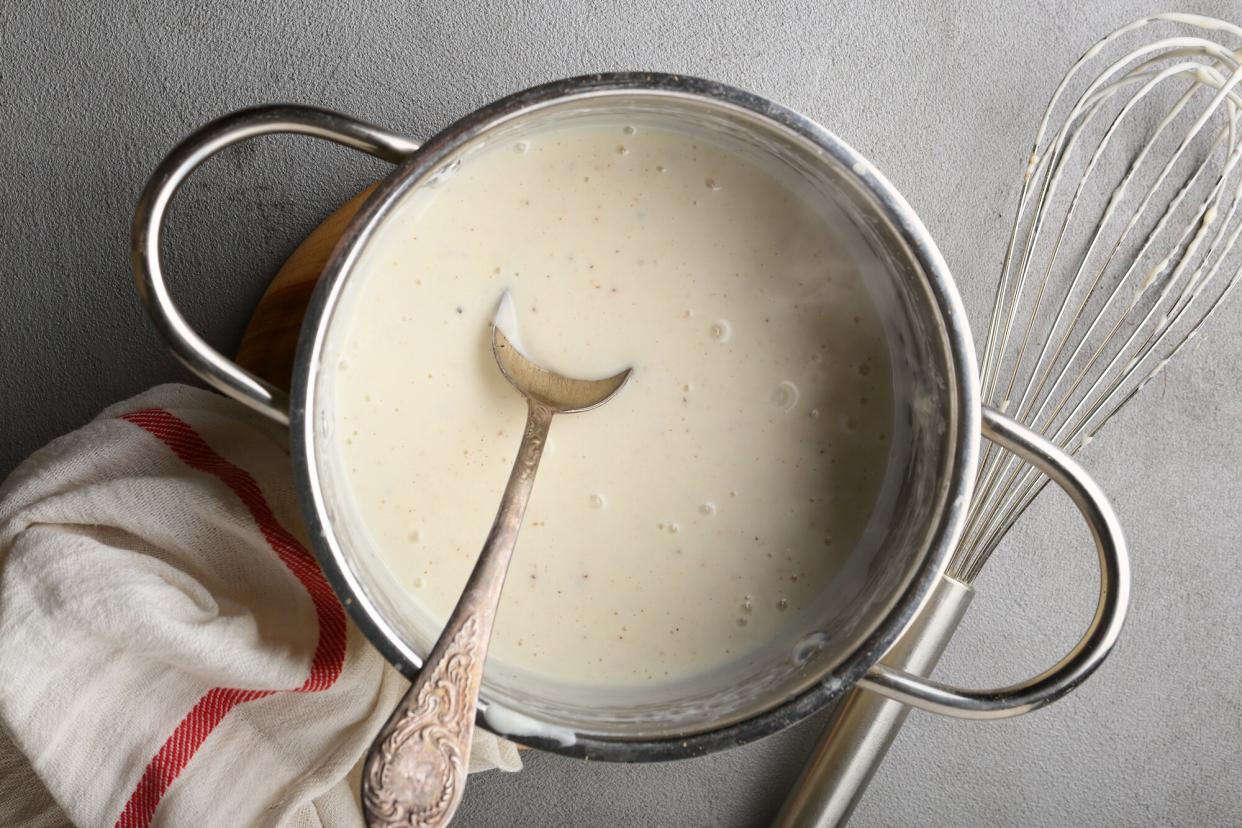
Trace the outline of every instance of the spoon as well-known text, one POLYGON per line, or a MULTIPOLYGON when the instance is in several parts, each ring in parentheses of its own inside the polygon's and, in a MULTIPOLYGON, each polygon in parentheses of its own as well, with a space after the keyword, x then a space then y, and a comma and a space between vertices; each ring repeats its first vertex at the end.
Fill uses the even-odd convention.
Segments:
POLYGON ((372 744, 363 770, 362 799, 368 827, 447 825, 459 805, 464 790, 478 698, 486 655, 501 592, 554 414, 586 411, 605 403, 623 387, 631 374, 631 368, 602 380, 574 380, 538 366, 520 352, 513 301, 506 290, 492 324, 492 352, 503 376, 528 399, 528 414, 522 441, 490 532, 458 602, 422 669, 372 744))

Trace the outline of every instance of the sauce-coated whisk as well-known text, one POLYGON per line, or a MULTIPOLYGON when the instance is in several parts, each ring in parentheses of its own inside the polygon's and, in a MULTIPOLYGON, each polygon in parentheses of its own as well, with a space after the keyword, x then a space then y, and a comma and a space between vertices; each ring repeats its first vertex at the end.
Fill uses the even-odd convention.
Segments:
MULTIPOLYGON (((1207 18, 1173 14, 1147 18, 1113 33, 1088 51, 1060 84, 1040 126, 1026 174, 983 351, 982 398, 1074 454, 1189 342, 1242 275, 1234 248, 1242 227, 1237 210, 1242 197, 1240 55, 1232 49, 1200 36, 1169 37, 1143 45, 1109 63, 1070 106, 1065 99, 1084 68, 1105 60, 1115 41, 1154 24, 1170 24, 1242 38, 1242 28, 1207 18), (1054 133, 1048 127, 1059 116, 1065 120, 1054 133)), ((971 582, 994 549, 1044 485, 1044 479, 987 446, 964 536, 953 558, 949 574, 971 582)))
MULTIPOLYGON (((1242 130, 1242 27, 1197 15, 1163 14, 1141 19, 1103 38, 1075 63, 1057 88, 1041 121, 1027 167, 985 341, 981 376, 983 400, 1072 453, 1076 453, 1190 341, 1240 279, 1242 268, 1237 241, 1242 229, 1242 130), (1170 27, 1178 30, 1133 46, 1137 38, 1170 27)), ((841 705, 775 824, 782 826, 825 826, 845 823, 904 720, 908 708, 857 688, 841 705)), ((958 605, 935 622, 920 618, 887 658, 930 672, 956 626, 981 568, 1048 480, 989 444, 982 453, 974 499, 943 585, 958 605)))

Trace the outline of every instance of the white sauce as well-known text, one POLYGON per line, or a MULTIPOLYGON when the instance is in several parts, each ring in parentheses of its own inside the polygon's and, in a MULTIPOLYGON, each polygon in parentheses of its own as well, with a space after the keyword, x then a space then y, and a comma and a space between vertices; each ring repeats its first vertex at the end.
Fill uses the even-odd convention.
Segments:
POLYGON ((576 735, 571 729, 545 723, 507 708, 495 702, 491 702, 486 707, 483 714, 485 720, 490 729, 497 733, 517 737, 528 736, 554 741, 563 746, 570 746, 576 743, 576 735))
MULTIPOLYGON (((451 610, 487 533, 523 429, 525 402, 500 375, 489 349, 489 324, 505 289, 511 290, 525 351, 540 363, 571 376, 600 377, 632 365, 630 385, 599 410, 556 417, 506 587, 492 644, 492 662, 561 682, 620 685, 679 681, 747 659, 774 641, 799 642, 806 617, 869 524, 893 449, 894 403, 885 333, 863 279, 877 266, 843 220, 811 206, 776 173, 704 139, 649 125, 575 125, 482 149, 400 209, 363 254, 337 354, 335 440, 352 498, 352 519, 412 598, 411 611, 434 635, 451 610)), ((487 719, 502 732, 525 733, 523 722, 493 706, 487 719)), ((798 651, 821 645, 813 636, 798 651)))

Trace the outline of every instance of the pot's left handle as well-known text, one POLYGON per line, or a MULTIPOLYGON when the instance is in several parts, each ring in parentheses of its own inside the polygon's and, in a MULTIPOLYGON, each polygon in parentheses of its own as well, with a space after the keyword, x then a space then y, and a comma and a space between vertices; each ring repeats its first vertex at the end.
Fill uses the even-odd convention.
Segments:
POLYGON ((356 149, 396 164, 418 148, 415 142, 353 118, 318 108, 295 105, 269 105, 241 110, 211 122, 186 138, 167 156, 151 176, 138 201, 132 226, 131 261, 138 293, 154 323, 179 360, 204 381, 229 396, 286 426, 289 421, 287 393, 244 370, 205 342, 182 316, 168 291, 159 250, 166 209, 183 182, 205 160, 228 146, 262 135, 281 133, 309 135, 356 149))

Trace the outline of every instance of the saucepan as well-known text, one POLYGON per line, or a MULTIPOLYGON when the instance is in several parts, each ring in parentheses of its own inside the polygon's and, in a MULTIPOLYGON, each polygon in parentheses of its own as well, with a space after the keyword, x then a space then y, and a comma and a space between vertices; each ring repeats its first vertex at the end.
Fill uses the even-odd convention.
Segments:
POLYGON ((624 73, 573 78, 522 91, 465 116, 422 145, 344 115, 302 106, 265 106, 236 112, 203 127, 175 148, 156 170, 139 200, 133 225, 132 260, 139 294, 160 332, 185 366, 218 390, 290 428, 293 473, 314 551, 337 596, 370 642, 404 675, 415 676, 438 631, 421 628, 405 610, 408 597, 345 517, 348 504, 331 446, 334 418, 330 364, 336 320, 363 251, 401 204, 451 170, 465 154, 489 141, 510 140, 557 123, 602 115, 654 119, 721 136, 779 166, 835 209, 882 264, 871 286, 884 306, 896 376, 902 376, 908 460, 896 473, 896 504, 874 550, 845 583, 828 589, 814 620, 744 669, 642 692, 584 693, 490 670, 482 684, 478 723, 528 745, 584 758, 621 761, 663 760, 704 754, 768 735, 818 711, 856 684, 916 707, 963 718, 995 718, 1021 714, 1052 702, 1078 685, 1100 665, 1118 637, 1128 603, 1128 563, 1123 535, 1106 497, 1077 463, 1050 443, 980 402, 974 345, 951 273, 920 219, 893 186, 868 160, 814 121, 756 95, 710 81, 675 75, 624 73), (252 375, 208 345, 185 321, 169 292, 159 251, 165 212, 177 189, 200 163, 231 144, 273 133, 307 134, 360 150, 395 164, 349 224, 315 290, 301 330, 289 395, 252 375), (1091 531, 1100 564, 1098 609, 1078 644, 1057 664, 1029 681, 989 690, 959 689, 879 663, 933 598, 961 529, 973 488, 981 435, 1037 467, 1070 496, 1091 531))

